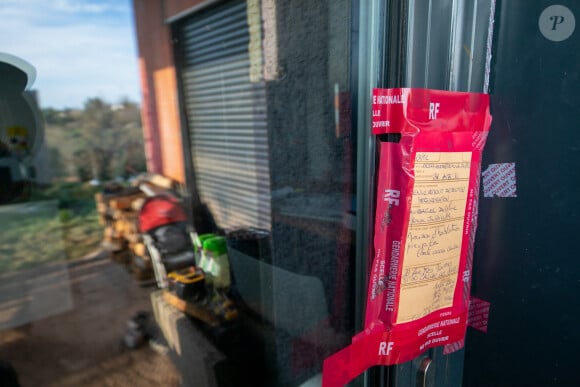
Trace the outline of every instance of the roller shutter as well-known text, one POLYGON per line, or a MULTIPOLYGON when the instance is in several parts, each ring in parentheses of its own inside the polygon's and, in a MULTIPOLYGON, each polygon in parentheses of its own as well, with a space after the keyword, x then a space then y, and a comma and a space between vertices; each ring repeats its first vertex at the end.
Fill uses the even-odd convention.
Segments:
POLYGON ((190 138, 196 185, 201 199, 210 209, 218 225, 223 228, 233 228, 242 226, 269 229, 271 221, 269 156, 266 116, 265 86, 263 82, 250 83, 249 32, 245 1, 232 1, 191 17, 181 22, 175 30, 179 43, 179 73, 190 138))

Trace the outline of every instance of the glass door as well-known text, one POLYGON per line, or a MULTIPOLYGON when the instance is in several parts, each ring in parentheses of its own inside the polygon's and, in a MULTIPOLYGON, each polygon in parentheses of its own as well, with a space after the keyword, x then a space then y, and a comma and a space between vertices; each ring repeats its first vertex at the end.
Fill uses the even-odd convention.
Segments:
POLYGON ((490 303, 486 332, 470 329, 467 335, 464 386, 508 385, 513 386, 571 386, 580 384, 580 376, 577 365, 577 345, 580 341, 577 324, 580 318, 577 295, 580 289, 580 267, 577 257, 577 231, 580 224, 579 209, 579 119, 580 95, 579 55, 580 39, 577 26, 580 4, 574 1, 527 1, 498 2, 491 83, 492 111, 494 118, 484 156, 483 196, 481 200, 479 227, 475 251, 472 295, 490 303), (493 183, 498 172, 510 185, 508 191, 493 183))
POLYGON ((358 18, 358 9, 353 1, 248 1, 224 1, 173 23, 173 34, 181 96, 192 167, 192 185, 198 199, 193 208, 205 208, 212 221, 199 233, 210 232, 224 235, 227 241, 234 299, 240 307, 240 318, 234 327, 226 327, 224 335, 210 333, 211 341, 228 360, 221 373, 236 381, 234 385, 279 386, 315 385, 321 381, 322 360, 347 344, 354 333, 355 303, 355 244, 358 232, 356 165, 357 155, 357 126, 353 119, 353 104, 357 91, 351 53, 358 47, 352 27, 358 18))
MULTIPOLYGON (((361 18, 367 18, 365 25, 361 22, 361 46, 360 59, 361 67, 359 103, 366 106, 366 111, 359 109, 359 114, 369 115, 370 100, 365 101, 363 92, 369 95, 372 88, 414 87, 455 91, 488 92, 495 1, 463 1, 459 0, 437 1, 406 0, 402 1, 372 1, 361 5, 361 18)), ((450 354, 444 354, 442 347, 428 351, 411 362, 391 367, 376 367, 365 375, 366 385, 411 386, 458 386, 462 383, 464 351, 460 350, 450 354)), ((372 151, 365 154, 359 153, 359 166, 368 180, 362 183, 371 188, 375 183, 375 140, 367 132, 366 147, 372 151)), ((367 257, 372 257, 372 222, 372 215, 360 227, 366 240, 359 243, 358 248, 367 257)), ((368 214, 374 214, 373 187, 365 195, 370 199, 361 210, 368 214)), ((370 128, 370 118, 365 122, 359 117, 359 128, 370 128)), ((399 141, 395 135, 385 141, 399 141)))

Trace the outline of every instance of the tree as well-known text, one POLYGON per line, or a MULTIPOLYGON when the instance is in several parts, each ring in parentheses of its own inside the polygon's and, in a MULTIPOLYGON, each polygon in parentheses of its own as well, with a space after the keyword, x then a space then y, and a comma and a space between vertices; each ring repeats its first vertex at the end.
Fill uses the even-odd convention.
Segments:
POLYGON ((140 109, 137 104, 127 99, 122 100, 116 104, 111 104, 99 98, 91 98, 86 100, 82 109, 66 109, 60 110, 49 108, 43 111, 46 124, 45 139, 51 151, 52 159, 61 161, 52 167, 59 172, 54 175, 64 177, 75 175, 79 180, 86 181, 95 178, 105 180, 119 176, 125 177, 145 170, 145 161, 141 123, 140 109))
POLYGON ((87 156, 90 163, 93 177, 100 180, 106 180, 116 176, 126 175, 127 162, 141 166, 133 153, 136 148, 140 149, 139 154, 143 154, 143 146, 142 133, 140 127, 140 109, 135 103, 125 100, 118 104, 113 106, 98 98, 91 98, 86 101, 81 116, 81 131, 84 144, 83 148, 87 151, 87 156))
POLYGON ((61 178, 66 176, 67 172, 65 164, 63 157, 61 153, 58 149, 53 147, 48 148, 49 159, 52 171, 52 176, 57 178, 61 178))

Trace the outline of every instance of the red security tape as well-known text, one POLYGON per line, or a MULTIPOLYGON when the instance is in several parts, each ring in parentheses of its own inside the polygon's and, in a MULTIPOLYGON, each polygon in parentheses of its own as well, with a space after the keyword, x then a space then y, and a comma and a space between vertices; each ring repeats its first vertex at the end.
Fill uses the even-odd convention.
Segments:
POLYGON ((453 353, 463 348, 465 343, 465 342, 464 338, 459 341, 451 344, 447 344, 445 345, 443 350, 443 354, 446 355, 453 353))
POLYGON ((373 365, 399 364, 413 359, 429 348, 448 345, 450 350, 462 345, 467 324, 474 240, 477 220, 481 154, 491 122, 489 111, 489 98, 486 94, 453 92, 423 89, 374 89, 373 94, 373 134, 401 133, 400 142, 379 142, 380 155, 377 186, 374 240, 374 255, 369 280, 364 331, 353 337, 351 345, 326 359, 323 366, 323 387, 343 386, 373 365))
POLYGON ((471 297, 469 308, 468 326, 485 333, 487 333, 488 322, 490 307, 490 303, 486 301, 479 299, 475 297, 471 297))

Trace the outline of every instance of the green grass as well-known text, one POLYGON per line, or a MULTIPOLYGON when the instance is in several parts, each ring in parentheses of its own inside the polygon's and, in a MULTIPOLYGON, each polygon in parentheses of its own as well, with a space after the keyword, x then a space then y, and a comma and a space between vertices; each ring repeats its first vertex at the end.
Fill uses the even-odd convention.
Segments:
POLYGON ((0 206, 0 224, 2 228, 0 235, 0 273, 8 271, 30 268, 37 265, 49 262, 67 260, 79 258, 93 251, 98 247, 102 237, 102 226, 98 224, 98 218, 93 197, 96 188, 83 186, 79 183, 68 183, 63 185, 53 186, 46 190, 36 192, 33 197, 33 201, 19 204, 0 206))

